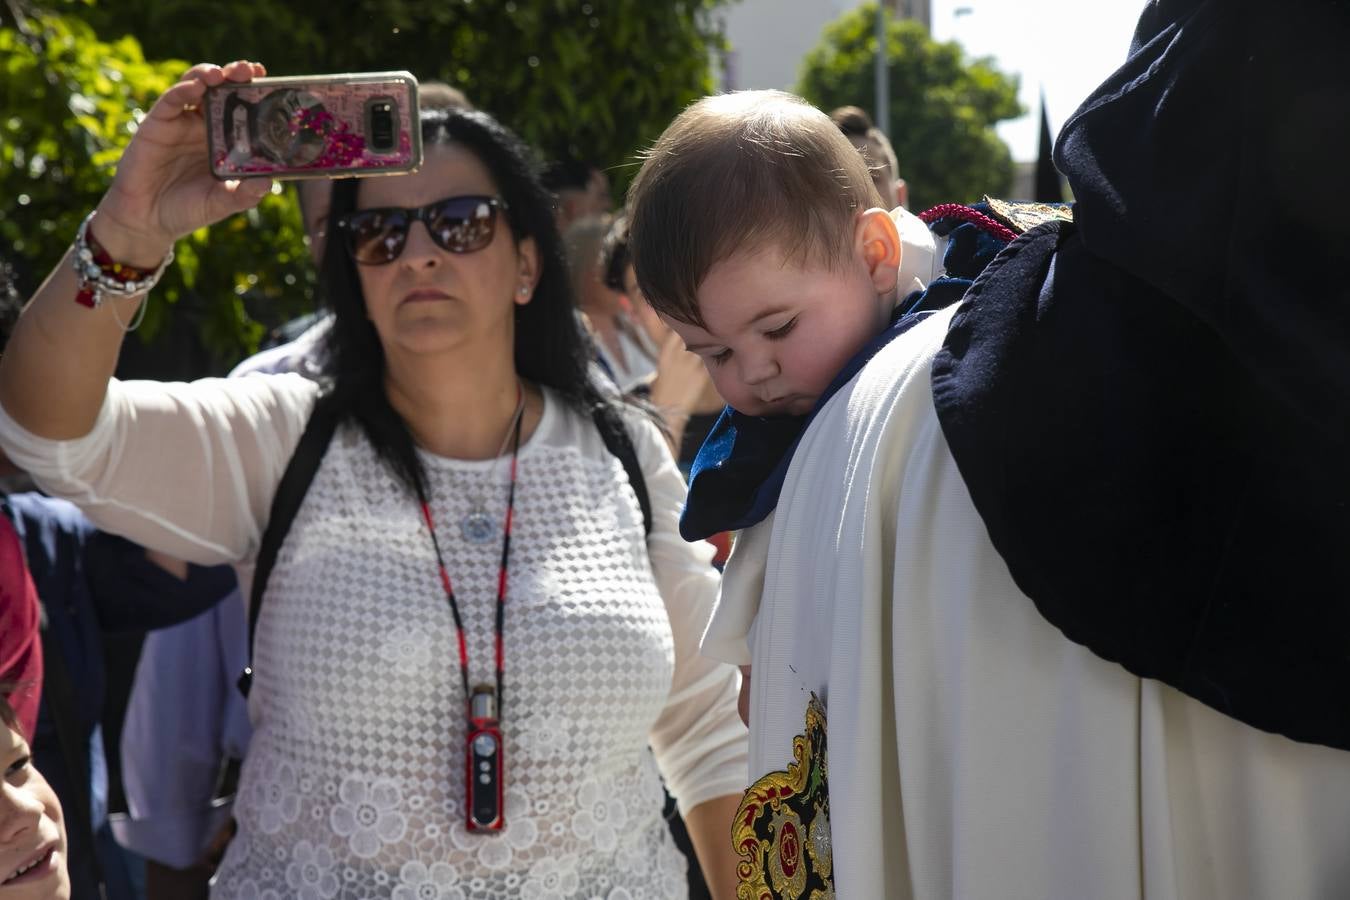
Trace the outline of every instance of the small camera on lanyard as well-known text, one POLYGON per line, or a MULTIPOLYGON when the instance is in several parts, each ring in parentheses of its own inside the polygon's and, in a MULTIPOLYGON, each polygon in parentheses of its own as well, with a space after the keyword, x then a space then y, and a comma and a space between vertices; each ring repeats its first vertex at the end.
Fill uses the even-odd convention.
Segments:
POLYGON ((478 685, 473 690, 470 700, 470 714, 466 742, 466 790, 467 830, 472 831, 500 831, 505 828, 503 799, 503 758, 502 735, 497 715, 496 691, 492 686, 478 685))

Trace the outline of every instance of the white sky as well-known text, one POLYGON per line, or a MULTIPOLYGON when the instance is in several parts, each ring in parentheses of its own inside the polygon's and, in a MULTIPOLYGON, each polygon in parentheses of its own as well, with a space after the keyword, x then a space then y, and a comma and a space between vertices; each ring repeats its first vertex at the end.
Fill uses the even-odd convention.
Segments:
POLYGON ((994 56, 1001 71, 1022 76, 1020 99, 1029 114, 998 126, 998 134, 1009 144, 1015 161, 1035 160, 1039 133, 1039 91, 1044 88, 1051 130, 1054 135, 1091 91, 1123 62, 1135 24, 1145 0, 932 0, 932 35, 939 40, 955 40, 963 45, 970 56, 994 56))

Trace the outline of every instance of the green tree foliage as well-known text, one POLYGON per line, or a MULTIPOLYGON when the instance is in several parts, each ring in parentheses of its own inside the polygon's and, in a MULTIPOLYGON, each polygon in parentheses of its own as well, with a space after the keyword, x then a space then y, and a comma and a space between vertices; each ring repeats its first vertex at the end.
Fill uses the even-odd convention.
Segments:
MULTIPOLYGON (((136 39, 125 36, 111 42, 100 41, 89 26, 75 17, 45 14, 22 18, 22 27, 0 27, 0 242, 24 271, 39 277, 59 262, 84 215, 96 205, 115 171, 117 160, 151 103, 185 70, 182 61, 147 62, 136 39)), ((182 298, 199 289, 211 302, 193 305, 201 309, 201 341, 222 365, 257 344, 265 326, 249 310, 262 309, 271 325, 311 305, 301 223, 293 204, 282 196, 269 196, 249 215, 194 234, 177 244, 177 263, 165 274, 139 332, 147 342, 161 334, 182 298)))
MULTIPOLYGON (((115 170, 116 161, 153 99, 193 62, 250 58, 266 62, 272 75, 399 69, 455 85, 549 156, 568 154, 610 168, 617 195, 634 173, 634 152, 652 141, 684 105, 712 89, 708 52, 721 43, 708 12, 727 0, 590 0, 267 0, 206 6, 195 0, 10 0, 0 7, 0 236, 26 272, 42 275, 58 262, 83 215, 94 206, 115 170), (14 20, 18 10, 30 10, 22 30, 14 20)), ((302 225, 290 191, 266 198, 256 211, 194 234, 178 244, 177 259, 149 307, 140 335, 148 339, 168 334, 169 318, 186 310, 201 311, 200 333, 221 366, 254 349, 266 328, 313 306, 313 276, 304 251, 302 225)))
MULTIPOLYGON (((261 0, 204 7, 200 0, 119 0, 98 3, 80 13, 104 38, 129 32, 140 38, 148 57, 222 62, 242 57, 264 62, 273 76, 407 68, 423 80, 442 80, 463 90, 474 104, 501 119, 547 156, 569 155, 615 169, 615 183, 630 181, 633 152, 651 142, 686 104, 711 91, 710 49, 721 45, 710 12, 728 0, 372 0, 261 0)), ((73 8, 85 6, 85 0, 62 0, 73 8)))
MULTIPOLYGON (((959 44, 935 42, 921 25, 911 20, 893 20, 887 23, 887 56, 889 65, 890 137, 900 162, 901 174, 909 184, 911 208, 924 209, 941 202, 968 202, 986 194, 1000 195, 1011 186, 1013 167, 1010 152, 993 130, 994 123, 1024 114, 1017 99, 1018 79, 999 73, 989 59, 967 60, 959 44)), ((797 91, 825 111, 850 103, 871 110, 875 105, 876 5, 867 5, 842 16, 826 28, 818 45, 805 57, 797 91)))

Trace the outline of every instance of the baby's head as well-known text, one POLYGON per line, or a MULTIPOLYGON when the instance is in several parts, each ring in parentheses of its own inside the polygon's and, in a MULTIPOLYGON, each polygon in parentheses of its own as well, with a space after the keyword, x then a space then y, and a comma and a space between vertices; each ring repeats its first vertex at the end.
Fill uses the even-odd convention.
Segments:
POLYGON ((874 186, 865 160, 824 113, 791 95, 773 90, 716 95, 696 102, 677 117, 652 148, 630 190, 630 246, 639 286, 650 303, 705 363, 719 392, 732 407, 748 415, 802 414, 808 411, 849 358, 886 326, 893 304, 902 250, 897 230, 874 186))
POLYGON ((8 699, 9 689, 0 683, 0 766, 3 770, 3 779, 0 783, 0 900, 68 900, 70 893, 66 858, 67 848, 61 807, 54 792, 32 763, 31 752, 8 699))

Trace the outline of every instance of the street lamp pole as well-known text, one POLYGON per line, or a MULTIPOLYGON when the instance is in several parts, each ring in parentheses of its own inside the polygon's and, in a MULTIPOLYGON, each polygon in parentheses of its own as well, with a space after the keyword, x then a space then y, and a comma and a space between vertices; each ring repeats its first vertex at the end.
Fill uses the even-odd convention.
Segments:
POLYGON ((889 137, 889 86, 886 37, 887 31, 887 5, 885 0, 878 0, 878 8, 876 22, 875 88, 876 105, 874 117, 874 124, 889 137))

